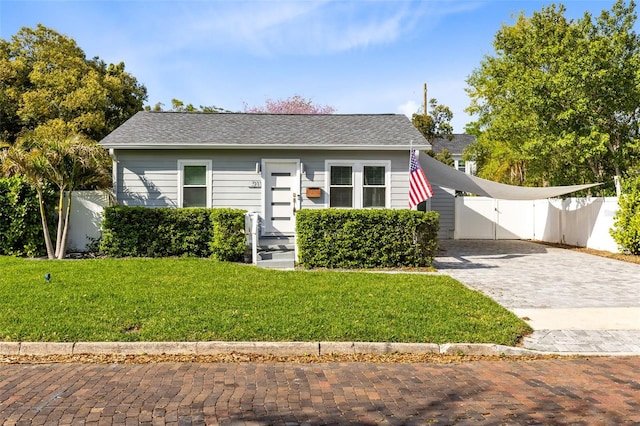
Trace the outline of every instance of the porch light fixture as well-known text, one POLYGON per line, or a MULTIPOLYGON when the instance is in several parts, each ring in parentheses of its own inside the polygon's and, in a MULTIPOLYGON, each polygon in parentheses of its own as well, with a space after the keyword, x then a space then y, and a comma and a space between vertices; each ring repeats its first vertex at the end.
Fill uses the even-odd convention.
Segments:
POLYGON ((256 162, 256 169, 255 169, 257 174, 260 174, 261 172, 261 166, 260 162, 256 162))

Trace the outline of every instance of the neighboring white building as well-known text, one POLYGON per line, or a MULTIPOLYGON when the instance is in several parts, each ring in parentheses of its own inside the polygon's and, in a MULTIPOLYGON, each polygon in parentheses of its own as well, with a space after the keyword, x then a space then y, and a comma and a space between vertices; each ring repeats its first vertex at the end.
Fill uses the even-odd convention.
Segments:
POLYGON ((463 158, 464 149, 468 146, 475 142, 475 136, 468 134, 454 134, 452 141, 445 138, 440 138, 435 140, 432 145, 432 149, 434 153, 439 153, 446 149, 446 150, 450 152, 454 161, 454 168, 467 174, 476 175, 476 165, 474 161, 465 161, 463 158))

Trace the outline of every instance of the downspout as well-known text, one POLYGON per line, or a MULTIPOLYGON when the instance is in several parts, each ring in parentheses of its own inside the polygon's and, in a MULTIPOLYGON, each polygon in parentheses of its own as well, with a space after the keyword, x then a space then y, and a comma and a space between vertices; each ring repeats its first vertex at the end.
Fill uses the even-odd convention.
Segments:
POLYGON ((118 204, 117 189, 118 191, 118 182, 117 178, 118 174, 118 161, 115 152, 115 148, 109 148, 109 155, 112 159, 112 188, 111 201, 113 201, 113 204, 118 204))

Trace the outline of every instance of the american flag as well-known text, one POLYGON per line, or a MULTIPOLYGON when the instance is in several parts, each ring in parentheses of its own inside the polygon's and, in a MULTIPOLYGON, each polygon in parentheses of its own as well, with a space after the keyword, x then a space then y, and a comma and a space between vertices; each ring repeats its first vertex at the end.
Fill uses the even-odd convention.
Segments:
POLYGON ((415 208, 418 204, 426 200, 434 195, 434 193, 419 163, 415 153, 415 150, 411 149, 410 170, 409 185, 410 183, 409 196, 409 208, 411 209, 415 208))

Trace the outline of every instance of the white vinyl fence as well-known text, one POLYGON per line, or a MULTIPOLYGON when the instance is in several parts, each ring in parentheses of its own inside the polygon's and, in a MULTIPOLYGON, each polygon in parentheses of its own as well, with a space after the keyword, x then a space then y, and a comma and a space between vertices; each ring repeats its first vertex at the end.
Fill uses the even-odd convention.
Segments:
POLYGON ((619 251, 617 245, 609 233, 614 221, 614 216, 618 208, 617 197, 591 198, 549 199, 529 201, 521 201, 501 200, 483 197, 455 197, 455 218, 454 239, 526 239, 565 244, 615 252, 619 251))
POLYGON ((87 251, 89 245, 100 237, 101 233, 100 228, 103 217, 104 208, 109 205, 109 197, 107 193, 99 191, 73 191, 69 227, 68 252, 72 252, 76 251, 81 252, 87 251))
MULTIPOLYGON (((618 206, 616 197, 598 198, 549 199, 530 201, 520 201, 500 200, 483 197, 455 197, 455 221, 453 235, 454 239, 525 239, 567 244, 614 252, 618 251, 617 245, 609 233, 618 206)), ((73 194, 68 251, 86 251, 90 243, 100 237, 100 228, 104 209, 109 203, 108 196, 104 192, 90 191, 77 191, 73 194)))

